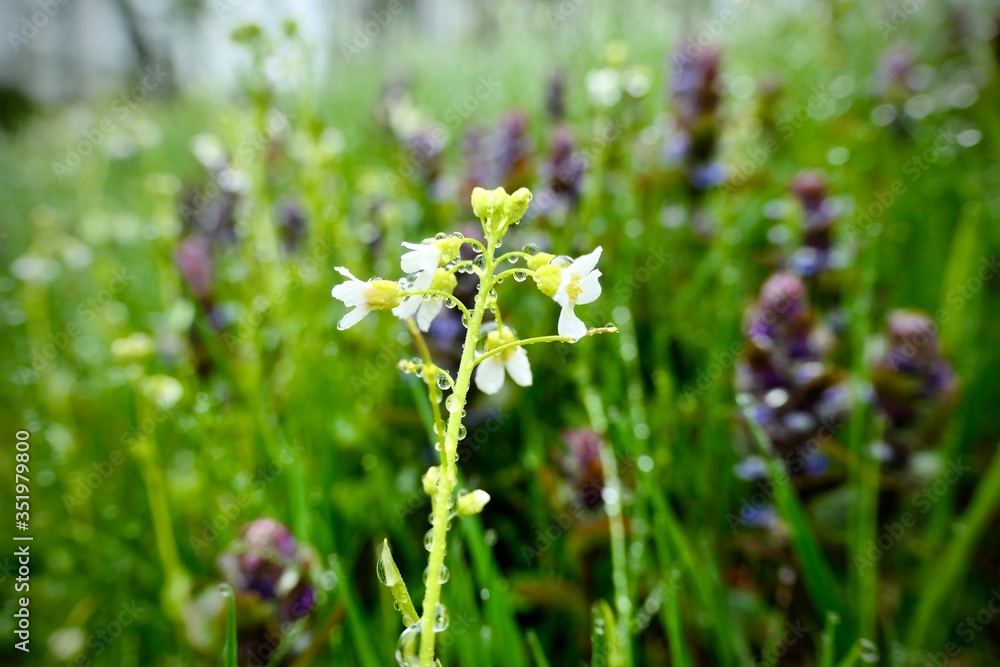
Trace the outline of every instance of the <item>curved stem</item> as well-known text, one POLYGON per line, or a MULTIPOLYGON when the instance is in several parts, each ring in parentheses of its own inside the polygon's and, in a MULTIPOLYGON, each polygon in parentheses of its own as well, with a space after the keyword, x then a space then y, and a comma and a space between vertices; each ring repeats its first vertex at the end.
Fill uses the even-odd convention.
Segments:
MULTIPOLYGON (((501 354, 509 349, 538 343, 553 342, 575 342, 572 338, 555 335, 549 335, 518 340, 501 345, 479 356, 472 364, 476 366, 487 358, 501 354)), ((584 337, 606 333, 618 333, 617 327, 601 327, 588 330, 584 337)))
POLYGON ((524 268, 516 268, 503 271, 492 278, 489 284, 491 289, 501 280, 518 272, 523 273, 526 277, 529 276, 533 277, 536 275, 534 271, 524 268))
POLYGON ((414 319, 409 317, 406 321, 408 329, 413 337, 424 363, 424 369, 423 378, 428 390, 436 436, 439 448, 443 442, 444 434, 444 424, 440 409, 441 390, 437 385, 437 376, 440 371, 432 360, 430 352, 425 340, 414 319))
POLYGON ((468 310, 457 297, 449 293, 437 290, 422 290, 418 291, 404 291, 401 295, 405 297, 429 295, 438 297, 444 299, 446 303, 449 301, 453 302, 463 313, 466 317, 470 317, 470 314, 468 310))
POLYGON ((488 239, 484 252, 485 266, 479 287, 473 311, 468 319, 468 328, 458 373, 454 382, 453 395, 454 410, 450 411, 441 452, 441 472, 432 503, 432 544, 428 563, 426 587, 422 607, 419 667, 431 667, 434 661, 435 625, 436 608, 440 600, 442 583, 440 577, 446 549, 448 519, 451 509, 449 505, 457 480, 456 468, 458 436, 476 359, 475 354, 478 343, 493 271, 496 265, 493 256, 494 239, 488 239))

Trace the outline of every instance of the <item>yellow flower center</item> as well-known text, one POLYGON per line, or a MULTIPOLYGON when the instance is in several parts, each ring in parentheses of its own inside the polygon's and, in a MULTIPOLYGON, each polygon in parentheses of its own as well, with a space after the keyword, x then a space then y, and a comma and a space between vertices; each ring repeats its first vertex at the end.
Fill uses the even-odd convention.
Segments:
MULTIPOLYGON (((488 333, 484 347, 485 351, 489 352, 503 345, 517 341, 515 334, 509 329, 505 327, 503 330, 495 330, 488 333)), ((506 358, 509 354, 513 352, 515 348, 510 348, 500 353, 501 358, 506 358)))
POLYGON ((402 289, 397 282, 385 280, 375 280, 368 283, 369 286, 366 295, 367 301, 370 308, 377 311, 390 310, 400 304, 402 289))
POLYGON ((568 284, 566 289, 569 297, 572 302, 576 302, 582 292, 582 286, 580 277, 576 275, 572 275, 572 277, 568 284))

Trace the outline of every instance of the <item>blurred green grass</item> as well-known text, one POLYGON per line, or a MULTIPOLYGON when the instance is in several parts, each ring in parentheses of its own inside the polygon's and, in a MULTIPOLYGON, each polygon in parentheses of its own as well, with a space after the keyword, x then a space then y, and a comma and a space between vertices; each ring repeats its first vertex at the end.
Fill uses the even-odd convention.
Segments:
MULTIPOLYGON (((60 109, 44 110, 16 135, 0 137, 0 191, 4 203, 2 413, 9 432, 25 427, 33 433, 33 507, 37 555, 32 588, 35 649, 25 665, 60 662, 45 641, 60 629, 80 628, 89 642, 133 601, 144 609, 121 639, 79 653, 93 664, 217 664, 222 649, 204 656, 187 646, 163 590, 170 548, 155 520, 157 498, 165 499, 179 564, 200 590, 218 582, 215 559, 246 521, 268 514, 287 523, 322 555, 330 589, 318 613, 330 632, 314 664, 390 665, 401 623, 374 571, 376 545, 387 538, 416 599, 423 565, 426 504, 418 479, 431 460, 419 391, 394 369, 396 358, 413 356, 396 321, 365 322, 361 331, 336 332, 339 308, 329 297, 334 265, 347 264, 359 275, 395 276, 399 244, 472 221, 466 200, 432 201, 420 184, 386 177, 399 169, 398 149, 373 126, 372 113, 384 82, 398 73, 411 75, 414 97, 438 122, 489 73, 503 83, 468 120, 490 127, 510 107, 528 112, 530 141, 543 152, 550 131, 543 117, 545 78, 553 68, 567 72, 569 119, 580 143, 594 145, 582 204, 552 243, 575 253, 601 243, 606 248, 605 295, 584 317, 592 326, 613 320, 623 332, 565 349, 531 350, 537 383, 495 403, 480 398, 470 409, 470 456, 461 465, 469 485, 488 489, 494 499, 481 519, 465 519, 453 533, 445 598, 453 616, 444 664, 528 665, 539 652, 553 665, 591 660, 591 605, 603 599, 619 610, 605 521, 545 537, 560 509, 551 502, 561 430, 605 422, 609 441, 622 463, 652 458, 652 471, 622 465, 628 532, 626 593, 634 611, 664 582, 680 581, 631 648, 636 664, 742 664, 782 639, 785 621, 803 620, 810 630, 792 649, 797 664, 815 664, 827 611, 809 584, 829 566, 835 595, 844 600, 835 656, 843 659, 862 636, 881 645, 881 664, 908 664, 896 646, 935 651, 961 638, 959 623, 982 608, 996 584, 994 514, 924 636, 910 637, 911 612, 929 586, 1000 438, 998 289, 989 281, 959 304, 954 297, 998 247, 997 65, 979 41, 964 60, 949 53, 937 32, 942 10, 928 6, 902 28, 942 87, 967 68, 979 77, 976 104, 930 114, 905 136, 871 124, 871 80, 887 41, 877 26, 878 9, 851 3, 807 4, 799 13, 748 9, 722 35, 728 91, 724 102, 722 160, 736 166, 766 145, 751 123, 756 100, 733 92, 765 73, 783 82, 778 117, 790 117, 842 76, 851 83, 829 119, 807 118, 757 166, 745 187, 706 199, 718 229, 708 243, 660 224, 663 205, 685 206, 677 192, 643 192, 636 179, 643 162, 625 143, 666 109, 664 60, 676 46, 682 27, 671 12, 638 2, 627 12, 584 6, 555 27, 504 17, 489 36, 500 48, 419 49, 404 34, 386 56, 365 58, 311 97, 278 94, 271 100, 308 144, 328 125, 344 134, 344 150, 321 164, 290 156, 266 166, 259 149, 244 156, 252 190, 237 214, 248 236, 218 260, 218 298, 234 319, 224 336, 215 336, 172 266, 178 231, 175 183, 205 180, 187 144, 198 133, 214 132, 234 151, 254 136, 262 119, 254 101, 185 98, 144 105, 136 114, 162 137, 124 160, 95 153, 61 182, 51 166, 80 135, 60 109), (886 209, 879 237, 862 239, 860 260, 842 272, 840 297, 849 317, 845 342, 848 365, 863 376, 866 333, 882 330, 886 311, 901 306, 951 314, 941 333, 963 387, 942 452, 975 467, 880 564, 876 582, 858 581, 844 546, 893 519, 891 505, 850 534, 806 505, 792 510, 825 563, 802 560, 802 552, 726 521, 754 489, 730 473, 739 459, 731 364, 702 391, 694 388, 700 373, 740 342, 741 315, 768 273, 768 206, 781 199, 793 227, 799 221, 787 185, 801 168, 822 168, 834 193, 864 210, 951 124, 980 130, 982 141, 935 159, 886 209), (596 111, 587 105, 584 79, 612 38, 628 44, 629 61, 651 68, 652 92, 611 119, 623 128, 620 143, 594 142, 596 111), (277 201, 291 193, 302 201, 311 227, 304 249, 275 263, 256 260, 277 201), (155 336, 158 353, 140 368, 115 361, 111 343, 138 331, 155 336), (155 374, 179 379, 184 396, 161 414, 138 386, 155 374), (24 254, 54 259, 59 274, 50 282, 13 279, 10 264, 24 254), (185 325, 191 316, 206 342, 212 373, 199 375, 185 325), (226 514, 253 478, 265 481, 234 516, 226 514), (85 497, 87 475, 127 454, 85 497), (382 229, 382 243, 373 251, 363 240, 370 223, 382 229), (57 337, 74 323, 81 328, 64 346, 57 337), (831 164, 831 150, 846 149, 847 161, 831 164), (111 282, 120 269, 129 279, 120 291, 111 282), (661 268, 641 273, 660 254, 668 256, 661 268), (142 446, 129 447, 147 419, 142 446)), ((531 336, 552 330, 556 316, 543 296, 511 288, 510 322, 531 336)), ((1000 650, 993 632, 977 633, 954 664, 992 664, 1000 650)), ((460 124, 444 157, 448 172, 461 175, 460 124)), ((690 15, 684 27, 695 34, 712 19, 690 15)), ((23 660, 4 646, 4 662, 23 660)), ((11 633, 6 606, 0 629, 11 633)))

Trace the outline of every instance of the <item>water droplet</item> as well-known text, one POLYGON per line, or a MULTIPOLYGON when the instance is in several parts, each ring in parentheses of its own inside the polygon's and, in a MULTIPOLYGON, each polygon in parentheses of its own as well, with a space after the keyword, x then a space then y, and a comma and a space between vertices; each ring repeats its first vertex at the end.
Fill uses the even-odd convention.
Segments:
POLYGON ((460 424, 458 431, 458 440, 464 440, 467 434, 467 429, 464 424, 460 424))
POLYGON ((445 232, 440 232, 435 235, 435 239, 438 240, 442 240, 448 238, 448 234, 444 233, 445 232))
POLYGON ((502 246, 502 240, 497 240, 495 244, 496 249, 497 248, 501 248, 502 246))
POLYGON ((377 564, 376 571, 380 582, 387 587, 391 587, 397 583, 399 579, 394 569, 390 564, 391 556, 387 544, 383 544, 377 564))
POLYGON ((422 294, 422 299, 426 302, 430 302, 434 297, 433 295, 429 294, 424 294, 423 296, 422 294))
POLYGON ((464 235, 460 232, 455 231, 450 235, 455 238, 462 239, 464 238, 464 235))
POLYGON ((462 320, 462 325, 467 329, 470 325, 470 319, 468 315, 464 314, 463 313, 462 320))
POLYGON ((435 610, 435 614, 434 633, 440 633, 446 630, 450 623, 450 614, 447 608, 443 604, 438 603, 435 610))
POLYGON ((522 251, 527 254, 533 256, 537 254, 540 250, 538 246, 534 243, 530 243, 523 246, 522 251))
POLYGON ((448 389, 450 385, 449 378, 447 374, 443 372, 439 372, 436 382, 438 388, 442 390, 448 389))
POLYGON ((425 534, 424 539, 424 546, 429 553, 432 549, 433 539, 433 529, 429 529, 425 534))
POLYGON ((439 579, 442 584, 446 583, 450 578, 450 572, 446 565, 442 565, 439 572, 439 579))
POLYGON ((523 270, 514 270, 513 277, 516 282, 522 282, 526 280, 527 276, 527 272, 523 270))
POLYGON ((445 401, 445 407, 449 413, 455 413, 461 409, 458 398, 455 394, 450 394, 445 401))
POLYGON ((395 656, 399 667, 419 667, 419 650, 420 626, 419 622, 406 628, 401 634, 398 641, 395 656))
POLYGON ((498 539, 497 532, 493 529, 488 529, 484 534, 484 541, 487 546, 493 546, 497 543, 498 539))
POLYGON ((510 255, 507 257, 507 261, 512 264, 515 264, 519 259, 519 257, 515 255, 510 255))
POLYGON ((232 595, 233 591, 232 587, 228 584, 224 583, 219 585, 218 589, 221 595, 228 598, 232 595))
POLYGON ((474 257, 473 262, 474 266, 480 269, 485 269, 486 265, 486 261, 484 256, 481 254, 474 257))

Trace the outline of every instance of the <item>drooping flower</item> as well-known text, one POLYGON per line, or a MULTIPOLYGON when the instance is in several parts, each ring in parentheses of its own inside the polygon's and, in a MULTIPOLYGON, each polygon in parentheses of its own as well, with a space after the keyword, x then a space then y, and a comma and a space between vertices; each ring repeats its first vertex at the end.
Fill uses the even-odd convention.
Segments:
MULTIPOLYGON (((503 387, 506 375, 510 375, 511 379, 520 386, 525 387, 532 385, 532 373, 526 350, 522 347, 517 346, 505 350, 498 354, 492 355, 480 362, 476 370, 475 381, 477 387, 485 394, 495 394, 503 387)), ((502 345, 508 344, 516 341, 516 334, 510 329, 505 327, 488 333, 484 347, 485 353, 489 353, 502 345)))
POLYGON ((368 313, 377 310, 391 310, 400 304, 403 291, 401 286, 396 282, 385 280, 362 281, 354 276, 346 267, 336 267, 336 271, 350 280, 333 287, 331 295, 353 309, 341 319, 338 325, 338 330, 344 330, 353 326, 363 319, 368 313))
MULTIPOLYGON (((432 322, 440 313, 444 305, 444 299, 436 296, 428 300, 424 295, 409 296, 391 312, 401 319, 415 318, 419 329, 424 332, 428 332, 432 322)), ((454 273, 439 268, 433 271, 424 271, 420 273, 413 285, 414 291, 432 290, 449 294, 453 293, 458 283, 454 273)))
POLYGON ((596 300, 602 294, 599 279, 601 272, 595 268, 602 252, 602 247, 598 246, 595 250, 574 260, 567 267, 561 258, 542 253, 535 256, 529 266, 535 270, 535 279, 540 291, 552 298, 562 307, 558 324, 559 335, 576 341, 585 336, 588 330, 587 326, 575 313, 574 306, 588 304, 596 300), (539 266, 544 261, 549 262, 539 266))

